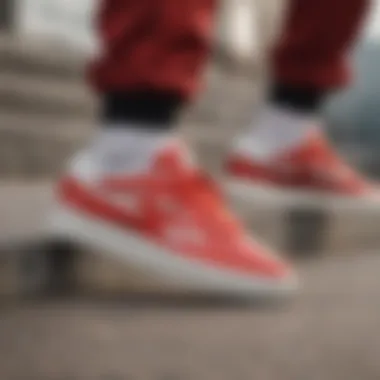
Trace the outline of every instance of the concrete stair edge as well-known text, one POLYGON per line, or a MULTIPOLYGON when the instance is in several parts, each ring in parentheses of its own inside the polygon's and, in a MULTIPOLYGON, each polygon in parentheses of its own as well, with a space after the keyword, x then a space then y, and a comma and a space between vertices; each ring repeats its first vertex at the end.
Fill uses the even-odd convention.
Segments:
POLYGON ((94 110, 95 104, 94 98, 85 88, 81 83, 74 84, 51 80, 42 80, 33 76, 21 75, 17 73, 7 74, 0 74, 0 109, 17 110, 21 112, 27 111, 31 112, 50 113, 68 113, 80 115, 90 114, 94 110))
POLYGON ((89 127, 83 127, 83 123, 78 122, 77 129, 73 123, 70 128, 50 128, 47 124, 43 129, 39 123, 33 128, 30 124, 27 129, 15 123, 5 126, 1 124, 1 117, 0 120, 0 173, 3 179, 8 178, 26 178, 33 179, 55 176, 62 168, 67 159, 88 139, 92 132, 89 127))
POLYGON ((81 77, 86 59, 84 54, 78 50, 64 46, 45 41, 40 38, 25 37, 25 36, 20 37, 2 33, 0 36, 0 67, 3 70, 16 70, 29 73, 42 74, 45 76, 59 76, 66 79, 76 79, 81 77))

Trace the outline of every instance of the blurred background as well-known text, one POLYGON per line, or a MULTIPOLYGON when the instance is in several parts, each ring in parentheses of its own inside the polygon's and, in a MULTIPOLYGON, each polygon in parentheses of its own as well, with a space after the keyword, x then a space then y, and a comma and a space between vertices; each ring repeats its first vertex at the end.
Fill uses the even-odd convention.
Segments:
MULTIPOLYGON (((58 170, 64 159, 92 129, 91 120, 95 108, 94 101, 83 83, 83 64, 98 48, 92 26, 92 19, 96 0, 2 0, 0 7, 0 108, 2 115, 0 121, 0 174, 7 176, 50 176, 58 170), (42 144, 42 140, 51 142, 42 144)), ((246 124, 252 115, 252 110, 258 103, 265 66, 265 48, 273 39, 278 31, 284 2, 277 0, 264 1, 235 0, 221 2, 214 57, 206 74, 208 84, 198 103, 184 116, 184 124, 203 125, 199 128, 191 126, 190 138, 194 139, 197 145, 211 151, 210 157, 240 128, 246 124), (215 129, 226 131, 216 136, 215 129)), ((380 56, 380 3, 376 0, 371 15, 353 55, 355 79, 349 88, 333 97, 326 107, 323 115, 327 119, 330 134, 348 158, 363 169, 377 176, 380 171, 380 131, 378 127, 380 119, 380 77, 377 72, 380 56)))
MULTIPOLYGON (((92 25, 93 16, 96 4, 96 0, 3 0, 1 4, 0 67, 2 77, 0 83, 0 109, 2 113, 0 124, 0 174, 13 177, 50 177, 57 173, 65 159, 92 131, 96 125, 92 121, 96 104, 84 83, 84 64, 98 49, 92 25)), ((244 0, 222 1, 218 18, 214 58, 205 74, 207 85, 198 102, 186 112, 182 120, 185 132, 200 150, 206 164, 214 171, 224 146, 239 127, 244 127, 252 117, 252 111, 257 102, 264 69, 262 52, 273 36, 280 18, 282 0, 257 1, 258 7, 254 7, 255 2, 244 0)))
MULTIPOLYGON (((13 302, 21 292, 30 295, 41 285, 46 264, 36 253, 42 249, 30 244, 40 238, 39 232, 51 193, 51 184, 72 152, 87 140, 96 127, 96 101, 84 83, 84 64, 98 49, 92 26, 92 18, 97 0, 0 0, 0 358, 0 378, 6 380, 42 379, 51 380, 95 379, 104 380, 144 379, 161 380, 246 380, 256 377, 260 380, 340 380, 378 380, 380 376, 378 319, 380 314, 379 257, 379 209, 349 205, 344 209, 329 203, 325 209, 297 209, 271 201, 250 206, 247 222, 254 231, 275 245, 287 241, 295 251, 312 249, 316 260, 306 261, 301 254, 297 262, 304 286, 298 300, 283 308, 265 309, 225 307, 206 302, 199 304, 130 298, 114 304, 108 300, 98 303, 74 297, 46 302, 13 302)), ((244 128, 251 119, 253 111, 260 106, 266 76, 265 49, 278 32, 286 2, 282 0, 221 0, 214 55, 205 73, 206 86, 198 101, 187 110, 180 121, 183 133, 198 151, 205 166, 217 175, 226 145, 239 128, 244 128)), ((330 98, 323 112, 330 136, 351 162, 380 179, 380 0, 376 0, 369 19, 353 53, 355 76, 350 88, 330 98)), ((82 283, 98 293, 103 286, 110 293, 130 286, 126 281, 128 274, 118 264, 95 258, 91 251, 76 268, 82 283)))
POLYGON ((379 133, 380 113, 380 79, 378 66, 380 61, 380 3, 376 0, 366 26, 356 48, 353 52, 354 71, 353 76, 354 80, 349 88, 333 97, 326 106, 325 115, 329 123, 330 133, 345 154, 360 166, 374 176, 380 176, 379 154, 380 137, 379 133))

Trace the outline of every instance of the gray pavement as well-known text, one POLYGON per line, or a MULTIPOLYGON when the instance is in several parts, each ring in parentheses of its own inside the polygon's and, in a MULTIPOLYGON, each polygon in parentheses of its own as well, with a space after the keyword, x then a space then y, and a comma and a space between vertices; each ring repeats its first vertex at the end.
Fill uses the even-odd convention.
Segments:
MULTIPOLYGON (((221 379, 307 380, 311 379, 378 380, 380 376, 380 334, 378 326, 380 318, 380 257, 376 251, 365 253, 358 250, 354 256, 335 255, 296 262, 303 286, 296 299, 275 307, 271 305, 235 305, 186 299, 126 297, 118 300, 85 298, 21 302, 0 306, 0 379, 105 379, 204 380, 221 379)), ((50 188, 41 182, 27 188, 29 196, 25 196, 25 187, 15 183, 3 186, 0 198, 2 238, 11 236, 15 229, 34 236, 41 232, 44 217, 32 210, 46 209, 46 203, 50 196, 50 188), (21 213, 14 212, 16 206, 21 213)))
POLYGON ((68 300, 19 304, 2 310, 0 314, 0 379, 189 379, 200 380, 241 379, 292 380, 296 379, 375 380, 380 379, 380 334, 378 326, 380 311, 380 256, 373 253, 351 257, 304 263, 299 265, 305 285, 297 299, 280 307, 256 306, 248 307, 206 303, 169 301, 164 299, 127 299, 120 301, 68 300))

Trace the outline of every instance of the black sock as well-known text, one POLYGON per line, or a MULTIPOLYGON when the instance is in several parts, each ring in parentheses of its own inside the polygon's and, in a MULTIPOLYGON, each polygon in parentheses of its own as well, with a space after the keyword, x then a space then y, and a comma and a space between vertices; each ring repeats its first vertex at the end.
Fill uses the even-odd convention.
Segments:
POLYGON ((111 92, 104 95, 102 107, 102 117, 105 127, 109 126, 113 127, 128 128, 132 123, 134 128, 140 128, 158 130, 166 130, 172 128, 184 103, 183 97, 178 93, 166 91, 152 90, 144 91, 123 91, 111 92))
POLYGON ((326 95, 325 91, 317 88, 309 87, 294 86, 277 82, 272 85, 269 94, 269 101, 274 105, 283 108, 301 112, 302 113, 317 113, 326 95))

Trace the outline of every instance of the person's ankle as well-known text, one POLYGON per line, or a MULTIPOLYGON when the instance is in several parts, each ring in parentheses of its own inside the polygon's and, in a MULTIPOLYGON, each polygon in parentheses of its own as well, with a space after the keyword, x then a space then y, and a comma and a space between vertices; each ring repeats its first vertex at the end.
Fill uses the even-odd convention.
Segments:
POLYGON ((142 90, 116 91, 107 93, 102 96, 101 117, 104 127, 118 125, 128 128, 130 125, 139 126, 153 130, 172 129, 177 121, 177 118, 184 104, 184 99, 180 94, 175 92, 155 89, 146 89, 142 90))
POLYGON ((315 88, 307 86, 296 86, 280 83, 274 83, 270 89, 267 104, 261 112, 257 120, 253 120, 251 124, 247 130, 235 139, 233 146, 233 151, 253 158, 266 160, 298 146, 304 142, 313 130, 317 129, 316 116, 318 114, 320 106, 325 96, 325 91, 315 88))
POLYGON ((247 130, 236 137, 233 143, 232 152, 259 160, 267 160, 277 156, 302 144, 318 126, 314 116, 307 113, 302 113, 287 109, 283 109, 272 105, 268 105, 261 111, 257 120, 254 120, 247 130))

